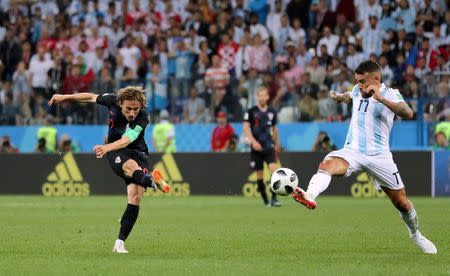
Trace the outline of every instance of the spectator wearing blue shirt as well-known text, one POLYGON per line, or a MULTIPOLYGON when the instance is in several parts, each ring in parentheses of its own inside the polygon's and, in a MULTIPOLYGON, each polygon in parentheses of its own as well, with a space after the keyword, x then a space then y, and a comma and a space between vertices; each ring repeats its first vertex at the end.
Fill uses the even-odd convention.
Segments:
POLYGON ((406 60, 406 65, 411 65, 414 67, 416 67, 416 63, 417 55, 419 51, 417 47, 413 45, 414 40, 409 38, 408 37, 405 41, 405 42, 403 45, 402 51, 404 52, 406 60))
POLYGON ((165 109, 167 104, 167 78, 165 74, 160 70, 160 66, 157 62, 152 64, 151 72, 147 73, 146 78, 146 94, 148 102, 147 111, 154 113, 159 114, 159 111, 165 109))
POLYGON ((169 53, 169 58, 173 58, 175 65, 176 91, 175 91, 178 96, 187 97, 190 87, 191 69, 193 58, 192 60, 192 55, 195 51, 191 45, 187 44, 183 41, 181 41, 176 44, 176 47, 174 51, 169 53))
POLYGON ((393 16, 396 19, 397 23, 397 28, 395 29, 399 30, 404 29, 408 34, 411 33, 415 33, 415 24, 416 12, 414 7, 414 3, 409 3, 408 0, 401 0, 393 16))
POLYGON ((251 1, 248 6, 250 11, 257 14, 258 16, 258 23, 263 24, 265 24, 267 18, 268 12, 268 8, 267 1, 265 0, 251 0, 251 1))

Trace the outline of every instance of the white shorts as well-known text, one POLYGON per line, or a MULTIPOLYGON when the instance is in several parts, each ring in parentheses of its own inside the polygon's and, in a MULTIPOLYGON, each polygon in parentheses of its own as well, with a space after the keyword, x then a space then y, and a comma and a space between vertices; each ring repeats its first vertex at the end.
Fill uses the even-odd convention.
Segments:
POLYGON ((349 166, 345 175, 343 176, 347 177, 350 176, 353 172, 364 171, 373 179, 376 190, 380 190, 382 185, 392 190, 398 190, 404 188, 404 186, 396 165, 393 160, 392 153, 387 150, 377 155, 370 156, 348 149, 344 148, 340 150, 330 152, 324 159, 325 160, 335 157, 341 158, 348 162, 349 166))

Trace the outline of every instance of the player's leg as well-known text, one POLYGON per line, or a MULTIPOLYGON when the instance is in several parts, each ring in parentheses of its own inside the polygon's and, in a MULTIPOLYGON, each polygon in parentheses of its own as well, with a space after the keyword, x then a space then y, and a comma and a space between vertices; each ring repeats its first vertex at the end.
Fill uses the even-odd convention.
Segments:
POLYGON ((379 189, 381 188, 389 198, 398 211, 408 230, 412 241, 418 245, 425 253, 429 253, 436 254, 437 250, 433 243, 424 237, 419 231, 419 225, 417 213, 411 201, 408 200, 400 174, 390 152, 386 152, 378 156, 371 157, 370 165, 366 169, 373 179, 375 188, 379 189))
POLYGON ((270 207, 271 206, 269 202, 266 190, 266 186, 263 179, 264 174, 262 169, 258 169, 257 171, 256 169, 257 181, 258 191, 259 191, 266 207, 270 207))
POLYGON ((316 197, 321 193, 326 190, 330 183, 333 175, 341 176, 348 174, 349 163, 345 160, 339 157, 332 157, 328 158, 325 158, 324 162, 320 163, 317 173, 311 177, 306 193, 302 188, 297 188, 292 195, 296 201, 304 205, 310 209, 314 209, 318 206, 315 201, 316 197))
POLYGON ((263 180, 263 175, 264 177, 263 170, 263 164, 264 160, 262 154, 262 152, 251 151, 251 160, 250 165, 252 169, 256 171, 258 191, 259 191, 266 207, 270 207, 270 204, 267 195, 266 190, 266 186, 263 180))
POLYGON ((139 212, 139 208, 140 202, 145 191, 145 189, 143 186, 132 183, 130 183, 127 187, 128 203, 126 208, 121 219, 121 225, 119 233, 118 238, 113 249, 114 252, 123 253, 128 253, 124 246, 125 241, 129 235, 138 217, 139 212))
MULTIPOLYGON (((281 203, 277 200, 277 194, 272 191, 271 190, 272 195, 271 206, 280 207, 281 207, 281 203)), ((277 168, 277 164, 274 162, 270 162, 272 163, 268 163, 268 165, 271 175, 275 172, 277 168)))

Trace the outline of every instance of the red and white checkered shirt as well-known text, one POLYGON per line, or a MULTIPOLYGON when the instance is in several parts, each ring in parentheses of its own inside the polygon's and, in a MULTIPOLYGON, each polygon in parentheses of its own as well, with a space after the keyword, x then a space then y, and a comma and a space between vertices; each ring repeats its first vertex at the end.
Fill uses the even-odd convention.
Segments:
POLYGON ((233 69, 235 66, 236 60, 236 56, 239 47, 238 44, 233 41, 231 41, 228 45, 224 45, 223 43, 219 44, 218 50, 218 54, 221 60, 221 64, 229 70, 233 69))

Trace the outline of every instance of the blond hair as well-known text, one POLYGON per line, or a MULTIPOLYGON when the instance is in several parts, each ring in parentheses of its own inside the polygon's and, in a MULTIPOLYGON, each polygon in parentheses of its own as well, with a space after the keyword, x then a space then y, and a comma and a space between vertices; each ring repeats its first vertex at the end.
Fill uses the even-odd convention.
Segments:
POLYGON ((119 90, 117 94, 117 101, 120 103, 126 100, 135 100, 140 102, 141 103, 141 107, 144 108, 147 106, 148 102, 145 96, 145 92, 146 92, 142 87, 136 86, 129 86, 119 90))
POLYGON ((268 88, 265 86, 261 86, 257 89, 257 93, 261 91, 266 91, 268 95, 270 94, 268 88))

